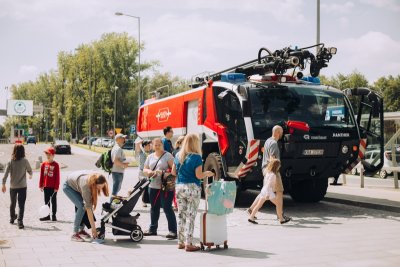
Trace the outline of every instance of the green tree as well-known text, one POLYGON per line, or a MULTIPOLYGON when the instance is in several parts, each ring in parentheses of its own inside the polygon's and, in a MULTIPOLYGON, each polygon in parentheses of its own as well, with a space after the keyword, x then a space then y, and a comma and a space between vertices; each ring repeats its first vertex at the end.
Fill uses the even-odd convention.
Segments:
POLYGON ((399 111, 400 109, 400 75, 394 77, 390 75, 390 76, 386 77, 382 77, 380 78, 374 83, 373 88, 377 91, 383 96, 384 100, 384 110, 387 111, 392 112, 399 111))

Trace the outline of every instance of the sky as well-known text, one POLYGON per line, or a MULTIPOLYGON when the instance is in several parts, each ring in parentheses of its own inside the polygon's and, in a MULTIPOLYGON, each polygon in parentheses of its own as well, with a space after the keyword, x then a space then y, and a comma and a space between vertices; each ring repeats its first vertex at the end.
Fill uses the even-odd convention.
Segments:
MULTIPOLYGON (((12 94, 4 88, 11 85, 36 79, 39 74, 56 68, 57 54, 61 51, 72 51, 81 44, 100 39, 101 35, 108 32, 127 32, 133 37, 138 38, 138 19, 115 15, 115 11, 141 17, 141 40, 145 47, 141 55, 142 62, 157 60, 162 64, 157 70, 187 79, 205 71, 219 71, 256 58, 259 48, 265 47, 273 51, 290 46, 305 47, 316 43, 316 0, 137 0, 133 1, 129 0, 0 0, 0 109, 4 109, 6 104, 5 99, 12 94)), ((321 74, 331 76, 339 73, 348 74, 355 70, 365 75, 371 83, 383 76, 400 74, 400 0, 321 0, 321 40, 327 47, 336 46, 339 52, 332 58, 329 67, 321 70, 321 74)))

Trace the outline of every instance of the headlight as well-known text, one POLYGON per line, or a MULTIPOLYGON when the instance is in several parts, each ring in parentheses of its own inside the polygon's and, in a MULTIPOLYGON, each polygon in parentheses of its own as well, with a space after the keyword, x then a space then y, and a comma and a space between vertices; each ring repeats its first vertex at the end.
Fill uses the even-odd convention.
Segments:
POLYGON ((348 153, 349 149, 348 146, 344 145, 342 148, 342 153, 344 154, 348 153))

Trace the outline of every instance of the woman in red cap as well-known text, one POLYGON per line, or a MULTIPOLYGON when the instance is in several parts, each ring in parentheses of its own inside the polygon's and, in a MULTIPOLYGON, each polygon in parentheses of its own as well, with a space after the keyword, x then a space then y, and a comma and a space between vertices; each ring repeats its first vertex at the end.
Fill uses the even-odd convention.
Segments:
MULTIPOLYGON (((57 221, 56 215, 57 209, 57 193, 59 188, 60 180, 60 172, 59 165, 54 159, 55 152, 54 148, 50 147, 43 152, 46 154, 47 160, 42 163, 41 167, 40 176, 39 187, 44 194, 44 200, 46 204, 50 206, 51 201, 52 214, 51 221, 57 221)), ((50 220, 50 213, 49 215, 40 219, 40 221, 46 221, 50 220)))

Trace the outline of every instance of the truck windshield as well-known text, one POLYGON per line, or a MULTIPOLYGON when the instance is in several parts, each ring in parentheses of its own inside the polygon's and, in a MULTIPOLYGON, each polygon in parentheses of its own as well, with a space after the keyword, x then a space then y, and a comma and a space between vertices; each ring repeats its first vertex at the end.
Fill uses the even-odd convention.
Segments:
POLYGON ((355 127, 355 122, 343 94, 311 87, 303 87, 299 86, 293 87, 280 86, 278 87, 265 87, 255 88, 250 90, 250 96, 252 119, 255 137, 261 133, 265 134, 265 129, 270 129, 278 123, 289 120, 298 121, 302 121, 308 123, 311 128, 351 128, 355 127))

